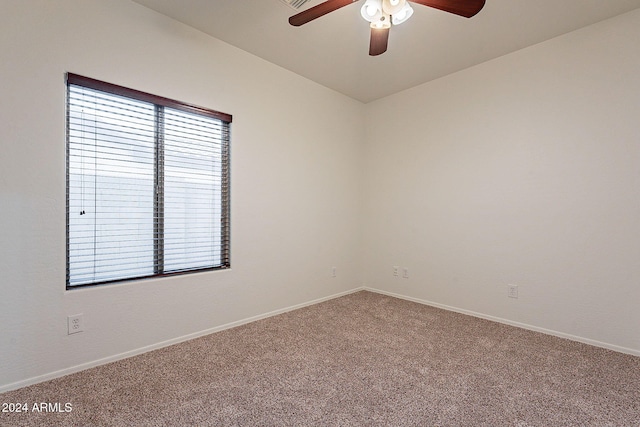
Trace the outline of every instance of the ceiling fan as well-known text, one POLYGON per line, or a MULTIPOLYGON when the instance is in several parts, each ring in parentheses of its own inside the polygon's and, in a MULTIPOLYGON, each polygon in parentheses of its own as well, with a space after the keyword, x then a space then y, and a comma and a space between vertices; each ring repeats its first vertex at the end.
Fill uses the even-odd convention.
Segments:
MULTIPOLYGON (((392 25, 398 25, 406 21, 413 13, 409 0, 366 0, 361 9, 362 17, 369 22, 371 29, 369 55, 374 56, 382 54, 387 50, 389 31, 392 25)), ((469 18, 477 14, 484 6, 486 0, 411 0, 411 2, 438 9, 461 16, 469 18)), ((300 26, 343 7, 360 0, 328 0, 289 18, 289 23, 294 26, 300 26)))

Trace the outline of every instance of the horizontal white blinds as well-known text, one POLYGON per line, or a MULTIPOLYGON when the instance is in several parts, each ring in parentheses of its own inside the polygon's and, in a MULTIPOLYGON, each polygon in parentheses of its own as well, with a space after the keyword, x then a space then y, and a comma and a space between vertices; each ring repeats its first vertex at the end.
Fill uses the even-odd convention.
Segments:
MULTIPOLYGON (((197 270, 229 267, 229 192, 228 171, 229 122, 210 114, 199 114, 191 107, 181 109, 178 102, 175 107, 148 102, 154 96, 145 94, 144 100, 122 95, 124 88, 118 87, 117 94, 109 92, 110 85, 70 75, 68 79, 67 186, 68 202, 67 261, 67 286, 71 287, 197 270)), ((134 97, 140 92, 130 91, 134 97)))

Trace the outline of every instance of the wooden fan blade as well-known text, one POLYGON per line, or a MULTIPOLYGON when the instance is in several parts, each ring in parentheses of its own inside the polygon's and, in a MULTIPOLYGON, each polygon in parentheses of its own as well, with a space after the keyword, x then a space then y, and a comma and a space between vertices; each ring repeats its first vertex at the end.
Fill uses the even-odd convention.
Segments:
POLYGON ((381 29, 375 28, 371 28, 370 45, 369 55, 374 56, 379 55, 386 52, 387 48, 390 28, 385 28, 381 29))
POLYGON ((359 0, 328 0, 311 8, 290 17, 289 19, 289 23, 294 26, 300 26, 331 12, 355 2, 359 0))
POLYGON ((411 2, 431 7, 465 17, 470 18, 478 13, 485 5, 485 0, 410 0, 411 2))

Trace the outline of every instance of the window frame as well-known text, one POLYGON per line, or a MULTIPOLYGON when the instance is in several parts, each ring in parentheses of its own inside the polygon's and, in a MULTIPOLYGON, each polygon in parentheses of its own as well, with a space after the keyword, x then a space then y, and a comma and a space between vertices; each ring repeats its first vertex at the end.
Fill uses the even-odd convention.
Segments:
MULTIPOLYGON (((118 85, 68 72, 66 76, 66 113, 65 117, 66 127, 65 143, 66 181, 66 290, 76 289, 155 278, 189 274, 228 269, 231 267, 231 259, 230 242, 231 238, 230 225, 230 131, 232 120, 232 115, 182 102, 118 85), (227 137, 221 139, 222 152, 221 165, 221 222, 220 265, 165 272, 159 272, 155 260, 153 267, 155 273, 123 278, 96 281, 74 285, 70 284, 70 187, 70 107, 71 103, 69 94, 71 85, 78 86, 139 101, 154 104, 157 112, 158 107, 166 107, 176 110, 197 115, 220 120, 225 127, 227 137)), ((158 213, 158 208, 162 209, 163 202, 159 202, 154 190, 154 215, 158 213)), ((156 242, 154 246, 154 259, 165 250, 156 242)), ((156 161, 154 176, 164 175, 164 170, 158 171, 159 166, 156 161)), ((164 216, 157 221, 162 224, 164 216)), ((156 125, 158 120, 156 112, 156 125)), ((156 151, 158 142, 156 139, 156 151)))

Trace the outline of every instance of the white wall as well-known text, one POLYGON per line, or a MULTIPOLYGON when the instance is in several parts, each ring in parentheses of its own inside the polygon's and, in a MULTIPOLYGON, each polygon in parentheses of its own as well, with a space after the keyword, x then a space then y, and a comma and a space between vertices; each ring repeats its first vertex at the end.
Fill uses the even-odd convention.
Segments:
POLYGON ((373 288, 561 334, 640 355, 640 91, 640 10, 635 11, 477 66, 367 105, 365 228, 365 283, 373 288), (410 279, 392 277, 393 265, 410 268, 410 279), (519 299, 509 299, 506 295, 506 284, 519 284, 519 299))
POLYGON ((360 200, 363 112, 361 104, 126 0, 4 1, 0 2, 0 390, 5 390, 127 352, 356 288, 360 283, 360 200), (65 74, 69 71, 232 114, 232 270, 107 286, 101 288, 65 291, 65 74), (86 332, 67 337, 66 316, 83 312, 86 332), (330 267, 338 267, 338 277, 330 278, 330 267))

